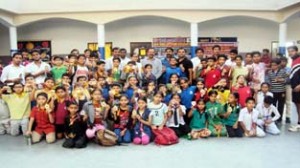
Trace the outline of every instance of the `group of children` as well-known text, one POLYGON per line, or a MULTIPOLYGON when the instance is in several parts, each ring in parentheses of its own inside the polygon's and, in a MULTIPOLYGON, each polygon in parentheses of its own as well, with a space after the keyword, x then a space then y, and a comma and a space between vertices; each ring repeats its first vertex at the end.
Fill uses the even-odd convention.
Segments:
MULTIPOLYGON (((161 134, 168 132, 173 136, 191 139, 214 137, 263 137, 267 133, 275 135, 281 134, 277 125, 281 120, 283 112, 285 87, 287 82, 288 75, 284 67, 287 61, 284 57, 270 61, 268 65, 260 61, 262 55, 258 52, 249 53, 245 56, 249 62, 243 62, 243 57, 238 55, 232 56, 238 53, 232 49, 229 64, 226 55, 221 55, 206 57, 202 55, 203 49, 197 49, 198 64, 193 66, 193 63, 181 56, 177 59, 173 55, 166 57, 164 62, 160 62, 162 67, 160 76, 155 75, 157 58, 143 58, 156 63, 142 64, 137 55, 133 54, 130 59, 120 53, 125 49, 114 48, 112 58, 107 60, 98 60, 98 53, 85 50, 85 54, 79 54, 79 50, 74 50, 65 58, 55 55, 51 61, 51 66, 41 60, 39 51, 31 51, 33 61, 27 65, 23 66, 22 54, 18 53, 13 55, 11 64, 4 68, 1 78, 2 83, 0 91, 0 134, 23 135, 30 136, 33 143, 39 142, 45 137, 47 143, 53 143, 58 139, 65 139, 62 147, 71 148, 84 148, 91 139, 97 141, 97 133, 102 130, 112 130, 117 138, 117 143, 148 144, 161 134)), ((181 53, 186 51, 183 49, 179 49, 181 53)))

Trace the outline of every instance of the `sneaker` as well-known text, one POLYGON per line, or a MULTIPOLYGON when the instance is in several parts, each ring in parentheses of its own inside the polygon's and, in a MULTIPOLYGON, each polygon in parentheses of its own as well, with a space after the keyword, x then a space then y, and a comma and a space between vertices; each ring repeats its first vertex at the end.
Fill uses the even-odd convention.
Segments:
POLYGON ((285 124, 290 124, 291 122, 289 117, 287 117, 285 122, 287 123, 285 124))
POLYGON ((300 131, 300 124, 292 126, 288 129, 288 130, 292 132, 295 132, 300 131))

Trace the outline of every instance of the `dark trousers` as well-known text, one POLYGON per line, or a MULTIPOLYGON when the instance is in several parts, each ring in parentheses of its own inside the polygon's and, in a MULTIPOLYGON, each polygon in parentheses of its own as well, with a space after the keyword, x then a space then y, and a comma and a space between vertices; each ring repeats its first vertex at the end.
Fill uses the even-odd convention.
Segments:
POLYGON ((285 92, 281 92, 277 93, 273 93, 273 105, 277 107, 278 111, 279 112, 281 116, 278 120, 280 122, 282 119, 283 112, 284 108, 285 100, 285 92))
POLYGON ((184 117, 185 124, 188 125, 190 124, 191 120, 192 119, 188 117, 188 114, 191 109, 192 108, 187 108, 186 111, 186 115, 182 116, 184 117))
POLYGON ((231 126, 226 125, 226 129, 229 137, 243 137, 243 132, 241 128, 242 127, 238 125, 237 129, 235 129, 231 126))
POLYGON ((68 148, 85 148, 86 146, 86 142, 87 144, 86 137, 84 136, 80 136, 82 137, 76 137, 72 139, 66 139, 64 143, 63 142, 63 147, 68 148))
POLYGON ((180 137, 188 134, 191 130, 189 126, 185 124, 186 125, 181 125, 180 123, 179 127, 168 127, 170 128, 175 132, 178 137, 180 137))

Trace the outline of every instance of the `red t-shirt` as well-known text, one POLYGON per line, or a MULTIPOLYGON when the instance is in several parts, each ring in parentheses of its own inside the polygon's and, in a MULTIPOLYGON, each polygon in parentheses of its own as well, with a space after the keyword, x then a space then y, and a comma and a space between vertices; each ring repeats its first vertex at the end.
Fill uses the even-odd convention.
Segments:
MULTIPOLYGON (((50 122, 48 114, 46 111, 47 110, 43 110, 37 107, 34 107, 31 112, 30 117, 30 118, 34 118, 36 124, 36 128, 45 129, 51 127, 51 128, 53 127, 54 129, 54 125, 51 123, 50 122)), ((51 114, 54 118, 54 114, 52 113, 51 114)))
POLYGON ((242 86, 238 88, 234 88, 233 86, 232 91, 233 92, 237 92, 239 95, 239 104, 243 107, 245 107, 246 103, 246 99, 249 97, 252 97, 252 92, 250 87, 248 86, 242 86))
POLYGON ((120 109, 117 113, 117 121, 115 121, 114 128, 118 128, 123 129, 127 128, 127 125, 129 121, 130 113, 126 110, 122 110, 120 109))
POLYGON ((209 89, 210 88, 214 86, 221 78, 221 72, 220 70, 216 68, 217 69, 211 69, 209 72, 205 73, 206 70, 203 70, 201 74, 201 77, 204 78, 205 82, 205 87, 209 89))
POLYGON ((58 124, 64 124, 65 118, 68 114, 67 108, 66 106, 66 102, 64 101, 60 103, 57 103, 57 107, 55 113, 55 123, 58 124))

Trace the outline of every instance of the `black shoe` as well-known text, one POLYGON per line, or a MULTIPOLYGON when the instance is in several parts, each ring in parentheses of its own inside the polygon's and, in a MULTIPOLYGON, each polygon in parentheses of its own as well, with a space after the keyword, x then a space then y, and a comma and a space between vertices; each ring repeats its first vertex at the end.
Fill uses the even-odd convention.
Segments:
POLYGON ((285 124, 290 124, 291 123, 290 118, 287 117, 285 122, 287 123, 285 124))

